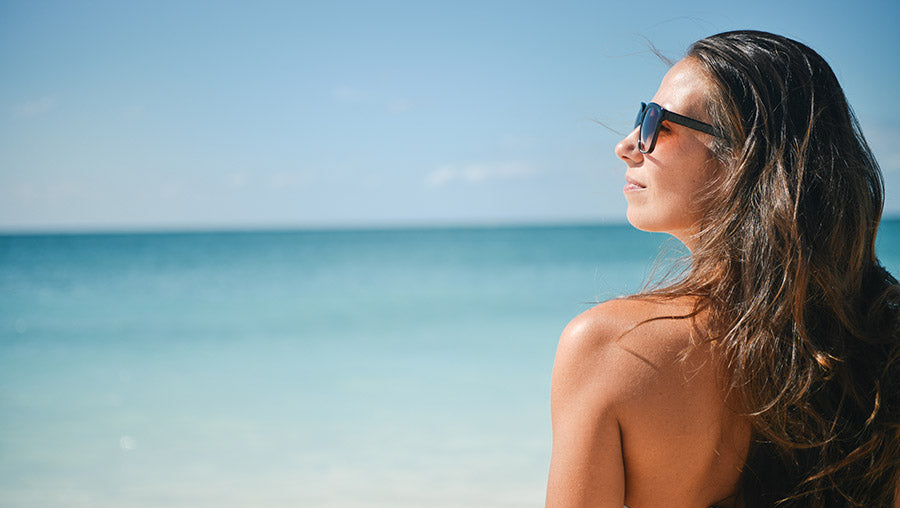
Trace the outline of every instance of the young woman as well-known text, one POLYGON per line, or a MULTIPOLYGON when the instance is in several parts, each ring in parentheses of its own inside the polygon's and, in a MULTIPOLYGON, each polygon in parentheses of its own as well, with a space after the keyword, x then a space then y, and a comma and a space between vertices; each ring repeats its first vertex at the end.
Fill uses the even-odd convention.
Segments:
POLYGON ((553 453, 547 495, 548 507, 592 507, 829 506, 900 507, 900 288, 875 257, 874 245, 883 202, 882 176, 832 71, 818 54, 799 42, 763 32, 741 31, 720 34, 698 41, 666 75, 651 103, 642 105, 633 131, 615 147, 625 163, 627 218, 638 229, 671 233, 691 251, 690 267, 681 278, 660 288, 598 305, 572 320, 561 336, 552 382, 553 453))

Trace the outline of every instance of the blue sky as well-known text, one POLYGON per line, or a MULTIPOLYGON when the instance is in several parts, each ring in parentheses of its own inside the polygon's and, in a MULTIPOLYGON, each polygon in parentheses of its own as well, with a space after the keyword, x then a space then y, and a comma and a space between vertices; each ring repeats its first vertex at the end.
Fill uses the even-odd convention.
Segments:
POLYGON ((612 4, 598 1, 522 2, 398 2, 2 1, 0 9, 0 230, 310 227, 523 222, 623 221, 623 166, 611 151, 619 136, 592 122, 593 118, 627 131, 638 103, 652 95, 666 69, 647 49, 647 39, 676 60, 695 39, 729 29, 758 28, 797 38, 819 51, 834 67, 886 174, 889 215, 900 215, 900 70, 898 63, 900 9, 895 2, 649 2, 612 4))

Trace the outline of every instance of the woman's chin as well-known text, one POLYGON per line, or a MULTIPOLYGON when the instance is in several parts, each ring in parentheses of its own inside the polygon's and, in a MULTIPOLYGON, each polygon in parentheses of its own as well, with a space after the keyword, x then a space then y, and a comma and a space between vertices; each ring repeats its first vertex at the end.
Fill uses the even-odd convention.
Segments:
POLYGON ((655 220, 651 217, 647 217, 647 216, 634 209, 634 207, 629 206, 626 215, 628 222, 634 227, 639 230, 649 232, 664 232, 659 227, 658 221, 655 220))

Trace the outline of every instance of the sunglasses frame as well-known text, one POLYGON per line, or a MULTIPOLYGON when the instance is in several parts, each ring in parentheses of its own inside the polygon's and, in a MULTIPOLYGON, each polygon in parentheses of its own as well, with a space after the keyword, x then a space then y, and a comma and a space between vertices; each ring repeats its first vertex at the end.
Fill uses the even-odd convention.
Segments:
POLYGON ((725 137, 718 129, 711 125, 667 110, 658 104, 654 102, 647 103, 641 102, 641 107, 635 122, 634 128, 639 128, 638 135, 638 145, 639 151, 643 154, 649 154, 654 150, 662 121, 668 121, 717 137, 725 137), (656 124, 649 146, 644 146, 642 139, 643 124, 648 110, 652 108, 659 109, 659 119, 656 124))

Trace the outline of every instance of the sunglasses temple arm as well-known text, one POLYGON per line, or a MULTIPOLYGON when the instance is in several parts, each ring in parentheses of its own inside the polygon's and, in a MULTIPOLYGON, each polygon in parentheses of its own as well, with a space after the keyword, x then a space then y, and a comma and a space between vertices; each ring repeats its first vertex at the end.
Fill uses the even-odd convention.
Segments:
POLYGON ((665 115, 665 119, 704 133, 719 137, 724 137, 719 130, 709 124, 695 120, 691 118, 683 116, 673 112, 666 110, 665 115))

